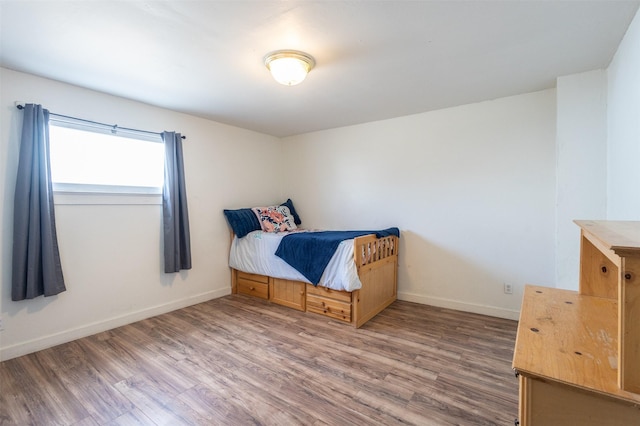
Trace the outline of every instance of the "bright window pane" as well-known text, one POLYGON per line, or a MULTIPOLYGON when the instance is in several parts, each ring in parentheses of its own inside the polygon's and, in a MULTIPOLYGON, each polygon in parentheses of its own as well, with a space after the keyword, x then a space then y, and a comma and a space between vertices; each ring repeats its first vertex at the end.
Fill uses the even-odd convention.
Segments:
MULTIPOLYGON (((164 174, 164 145, 160 142, 153 142, 125 137, 50 125, 51 163, 52 181, 56 184, 97 185, 161 188, 163 184, 164 174)), ((122 192, 127 192, 126 188, 122 188, 122 192)))

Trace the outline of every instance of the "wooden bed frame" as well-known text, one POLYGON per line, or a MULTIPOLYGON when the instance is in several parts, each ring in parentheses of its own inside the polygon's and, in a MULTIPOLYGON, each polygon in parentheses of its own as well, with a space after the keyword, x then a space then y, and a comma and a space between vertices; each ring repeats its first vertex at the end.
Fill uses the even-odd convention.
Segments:
POLYGON ((361 326, 396 300, 397 296, 397 274, 399 239, 394 236, 378 238, 374 235, 367 235, 354 239, 354 259, 362 288, 353 292, 339 291, 298 281, 287 280, 242 272, 231 268, 231 278, 232 294, 246 294, 265 299, 298 310, 320 314, 352 325, 357 328, 361 326))

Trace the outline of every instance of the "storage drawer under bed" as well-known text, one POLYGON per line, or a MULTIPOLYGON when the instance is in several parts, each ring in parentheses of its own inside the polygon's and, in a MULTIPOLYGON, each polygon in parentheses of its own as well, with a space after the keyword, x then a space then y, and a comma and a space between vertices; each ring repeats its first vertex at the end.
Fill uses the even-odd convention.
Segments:
POLYGON ((352 309, 351 298, 352 294, 348 292, 334 290, 323 287, 316 287, 307 283, 306 294, 306 311, 320 314, 342 321, 351 323, 352 318, 352 309))
POLYGON ((264 299, 269 299, 269 278, 266 276, 237 271, 237 293, 258 297, 264 299))

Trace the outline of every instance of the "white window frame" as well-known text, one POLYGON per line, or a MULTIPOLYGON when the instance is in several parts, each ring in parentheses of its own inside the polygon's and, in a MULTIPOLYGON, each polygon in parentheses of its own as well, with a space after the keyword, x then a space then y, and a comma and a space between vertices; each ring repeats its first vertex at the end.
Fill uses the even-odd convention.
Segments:
MULTIPOLYGON (((149 205, 162 204, 162 187, 145 187, 121 185, 99 185, 75 183, 59 183, 53 182, 54 200, 55 205, 134 205, 138 204, 149 205)), ((65 127, 87 132, 101 133, 111 135, 115 134, 119 136, 163 144, 160 134, 150 132, 138 131, 111 126, 88 122, 83 120, 60 116, 52 114, 49 119, 49 126, 65 127)))

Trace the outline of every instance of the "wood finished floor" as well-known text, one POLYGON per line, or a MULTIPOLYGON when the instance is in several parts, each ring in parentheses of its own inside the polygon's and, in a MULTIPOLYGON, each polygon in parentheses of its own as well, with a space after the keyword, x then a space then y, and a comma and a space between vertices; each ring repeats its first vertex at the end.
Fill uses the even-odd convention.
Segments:
POLYGON ((258 424, 271 425, 374 425, 397 424, 434 425, 512 425, 517 413, 517 381, 510 367, 517 322, 398 301, 358 330, 314 314, 299 312, 247 296, 231 295, 0 363, 0 424, 32 425, 233 425, 258 424))

